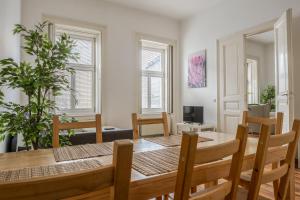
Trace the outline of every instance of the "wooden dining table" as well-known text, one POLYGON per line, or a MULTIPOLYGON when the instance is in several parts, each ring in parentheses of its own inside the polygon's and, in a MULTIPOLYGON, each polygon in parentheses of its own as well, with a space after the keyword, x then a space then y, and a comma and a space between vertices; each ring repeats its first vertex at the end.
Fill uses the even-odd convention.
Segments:
MULTIPOLYGON (((176 171, 152 176, 147 176, 133 169, 132 170, 130 189, 130 199, 136 200, 149 199, 166 194, 174 192, 176 180, 176 171)), ((0 154, 0 171, 5 170, 19 169, 29 167, 53 165, 57 163, 54 157, 53 150, 51 149, 41 149, 33 151, 25 151, 9 153, 4 153, 0 154)), ((201 142, 198 143, 198 147, 206 147, 226 142, 235 138, 235 134, 231 134, 214 132, 198 132, 199 136, 212 139, 211 141, 201 142)), ((253 168, 256 149, 258 142, 258 138, 248 138, 243 164, 242 171, 249 170, 253 168)), ((168 147, 157 144, 158 143, 151 142, 145 139, 133 140, 134 146, 134 153, 144 152, 168 148, 168 147)), ((208 177, 207 174, 203 174, 204 169, 210 169, 210 164, 196 166, 195 171, 194 171, 192 184, 197 185, 207 182, 208 179, 214 177, 208 177)), ((225 176, 231 164, 231 159, 229 156, 224 163, 215 169, 213 167, 211 170, 217 170, 219 176, 222 172, 225 176)), ((98 160, 105 165, 107 164, 111 164, 112 160, 112 155, 107 156, 102 156, 94 158, 98 160)), ((99 199, 107 199, 111 190, 105 188, 105 190, 97 191, 97 195, 99 195, 99 199)), ((290 199, 294 199, 293 193, 294 193, 293 187, 290 187, 290 199)), ((65 161, 68 162, 75 162, 73 161, 65 161)), ((275 156, 276 152, 274 152, 275 156)))

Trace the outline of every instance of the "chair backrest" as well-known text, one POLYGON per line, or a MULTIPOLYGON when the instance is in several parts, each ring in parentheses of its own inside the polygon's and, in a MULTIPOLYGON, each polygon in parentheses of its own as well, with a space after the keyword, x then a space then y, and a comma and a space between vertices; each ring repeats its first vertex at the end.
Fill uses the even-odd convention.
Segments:
POLYGON ((246 126, 248 126, 249 123, 261 125, 263 124, 268 125, 274 125, 275 127, 275 134, 280 134, 282 133, 283 117, 283 113, 281 112, 277 112, 276 117, 277 118, 267 118, 263 117, 249 116, 249 112, 248 111, 244 111, 243 113, 242 124, 246 126))
POLYGON ((269 126, 263 124, 262 127, 261 132, 258 143, 255 160, 254 166, 251 178, 251 182, 249 188, 248 199, 257 199, 259 194, 260 185, 280 179, 279 188, 277 193, 275 199, 286 199, 287 192, 290 178, 291 168, 295 159, 296 150, 300 134, 300 120, 294 120, 292 131, 285 133, 277 135, 270 135, 269 126), (277 168, 264 171, 266 165, 272 163, 280 161, 280 164, 277 168))
MULTIPOLYGON (((111 199, 118 200, 127 200, 129 195, 129 189, 131 173, 132 160, 133 144, 129 140, 114 141, 113 160, 112 165, 105 166, 90 170, 86 170, 79 172, 50 177, 37 178, 25 181, 0 184, 0 199, 20 200, 19 199, 27 200, 44 199, 42 200, 63 199, 67 198, 82 199, 92 196, 97 199, 98 191, 107 189, 109 191, 111 187, 112 189, 111 195, 113 195, 111 199)), ((109 197, 105 198, 109 200, 109 197)))
POLYGON ((169 136, 169 132, 168 121, 167 114, 166 112, 162 112, 162 117, 160 118, 138 118, 138 117, 137 113, 132 113, 132 121, 133 133, 133 137, 134 139, 138 139, 140 135, 139 132, 139 126, 144 125, 159 124, 163 124, 164 136, 169 136))
POLYGON ((207 182, 213 181, 222 178, 228 177, 228 181, 222 184, 220 184, 202 193, 196 197, 192 197, 200 200, 209 199, 235 199, 236 193, 238 186, 247 139, 248 128, 239 124, 237 131, 236 139, 222 144, 201 148, 197 148, 197 143, 198 135, 195 133, 183 133, 181 149, 175 191, 175 200, 185 200, 189 199, 189 194, 191 186, 195 186, 207 182), (196 164, 201 166, 201 164, 207 164, 203 167, 201 175, 193 178, 193 171, 197 170, 196 164), (224 158, 233 155, 230 169, 228 166, 228 160, 221 160, 224 158))
POLYGON ((54 115, 53 118, 53 131, 52 146, 55 148, 59 147, 59 134, 60 130, 78 129, 85 128, 96 128, 96 143, 102 143, 102 133, 101 116, 100 114, 96 114, 95 117, 95 121, 77 122, 68 122, 64 123, 60 122, 59 117, 58 115, 54 115))

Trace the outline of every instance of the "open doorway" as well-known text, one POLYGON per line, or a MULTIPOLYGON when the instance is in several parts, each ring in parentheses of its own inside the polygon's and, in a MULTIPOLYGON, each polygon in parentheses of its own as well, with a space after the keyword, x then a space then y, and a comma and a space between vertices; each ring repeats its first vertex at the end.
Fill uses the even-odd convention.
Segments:
POLYGON ((275 79, 276 75, 274 43, 274 30, 256 34, 246 37, 245 42, 246 69, 245 69, 247 81, 246 79, 247 99, 248 109, 252 116, 269 117, 274 116, 276 109, 275 79))
MULTIPOLYGON (((282 128, 283 132, 289 131, 292 127, 294 116, 294 79, 293 81, 294 73, 292 51, 292 10, 288 9, 278 18, 260 25, 220 39, 217 41, 218 51, 218 92, 218 130, 227 133, 233 133, 236 129, 237 125, 241 122, 241 113, 245 110, 254 110, 249 108, 250 104, 260 104, 261 100, 261 93, 265 88, 269 84, 275 85, 275 102, 269 111, 263 112, 268 116, 272 114, 271 110, 283 113, 283 121, 282 128), (274 63, 271 71, 262 75, 261 71, 265 65, 264 61, 257 56, 252 57, 248 57, 249 72, 252 72, 247 83, 247 77, 248 73, 245 66, 247 59, 247 50, 249 53, 249 43, 247 46, 247 41, 252 40, 258 40, 260 33, 264 33, 263 35, 273 36, 273 57, 274 63), (248 91, 252 94, 248 97, 248 91)), ((298 154, 298 160, 300 163, 300 154, 298 154)))
MULTIPOLYGON (((293 71, 292 46, 292 10, 288 9, 278 18, 260 25, 220 39, 217 41, 218 51, 218 99, 218 129, 223 132, 230 133, 234 132, 241 119, 241 113, 245 110, 254 110, 248 108, 253 104, 259 105, 263 100, 261 93, 266 89, 268 85, 275 86, 271 88, 267 94, 271 93, 275 94, 275 102, 267 98, 266 102, 270 105, 269 111, 265 111, 266 117, 272 115, 274 111, 283 113, 283 120, 282 131, 287 132, 292 126, 294 115, 293 71), (251 42, 261 43, 262 37, 264 43, 273 43, 273 45, 260 44, 260 46, 270 46, 269 49, 275 49, 269 51, 274 64, 270 64, 270 71, 266 66, 265 61, 268 54, 263 52, 262 58, 255 54, 248 56, 250 53, 249 47, 251 42), (247 82, 248 74, 248 65, 249 67, 249 79, 247 82), (247 69, 245 66, 247 59, 248 58, 247 69), (265 41, 266 37, 268 41, 265 41)), ((258 49, 252 52, 257 53, 258 49)))

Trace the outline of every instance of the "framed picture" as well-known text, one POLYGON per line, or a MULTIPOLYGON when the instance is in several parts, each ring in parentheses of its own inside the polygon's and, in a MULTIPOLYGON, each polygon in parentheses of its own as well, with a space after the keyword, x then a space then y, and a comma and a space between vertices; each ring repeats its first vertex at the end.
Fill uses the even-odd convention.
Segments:
POLYGON ((206 73, 206 50, 202 50, 198 52, 190 55, 188 58, 188 87, 191 88, 200 88, 205 87, 207 86, 206 73))

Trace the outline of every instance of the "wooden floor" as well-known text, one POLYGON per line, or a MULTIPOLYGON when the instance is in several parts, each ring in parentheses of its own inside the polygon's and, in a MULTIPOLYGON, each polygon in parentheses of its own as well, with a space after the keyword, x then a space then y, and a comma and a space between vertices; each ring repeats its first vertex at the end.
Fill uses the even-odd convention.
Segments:
MULTIPOLYGON (((274 199, 273 196, 273 186, 271 182, 270 184, 266 184, 262 186, 260 191, 261 195, 262 195, 269 198, 270 199, 274 199)), ((297 171, 296 169, 295 178, 295 184, 296 196, 296 200, 300 200, 300 169, 298 169, 297 171)))

